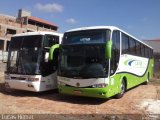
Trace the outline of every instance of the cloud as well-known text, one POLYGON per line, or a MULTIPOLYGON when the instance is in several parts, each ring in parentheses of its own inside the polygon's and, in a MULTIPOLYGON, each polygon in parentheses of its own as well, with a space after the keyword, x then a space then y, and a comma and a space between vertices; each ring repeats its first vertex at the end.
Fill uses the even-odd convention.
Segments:
POLYGON ((62 5, 55 3, 51 3, 45 4, 37 3, 35 6, 36 9, 40 11, 53 13, 62 12, 63 12, 64 7, 62 5))
POLYGON ((78 22, 74 19, 74 18, 70 18, 66 20, 67 23, 74 24, 78 22))

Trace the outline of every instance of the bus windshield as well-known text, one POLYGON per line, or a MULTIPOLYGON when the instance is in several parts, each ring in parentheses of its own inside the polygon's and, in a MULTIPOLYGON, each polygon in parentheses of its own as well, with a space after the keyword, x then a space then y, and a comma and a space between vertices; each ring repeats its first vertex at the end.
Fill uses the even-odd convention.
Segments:
POLYGON ((63 45, 70 44, 90 44, 105 43, 106 41, 106 30, 86 30, 82 31, 79 31, 66 33, 63 38, 63 43, 62 43, 63 45))
POLYGON ((12 74, 39 74, 39 56, 40 58, 39 54, 42 47, 42 43, 43 37, 42 35, 33 35, 31 36, 22 36, 12 37, 9 49, 9 53, 7 67, 7 72, 11 73, 12 74))
POLYGON ((109 30, 85 30, 87 31, 73 32, 65 34, 64 35, 63 42, 61 47, 60 62, 58 74, 61 76, 75 78, 105 78, 108 72, 108 60, 105 59, 105 42, 109 37, 109 30))

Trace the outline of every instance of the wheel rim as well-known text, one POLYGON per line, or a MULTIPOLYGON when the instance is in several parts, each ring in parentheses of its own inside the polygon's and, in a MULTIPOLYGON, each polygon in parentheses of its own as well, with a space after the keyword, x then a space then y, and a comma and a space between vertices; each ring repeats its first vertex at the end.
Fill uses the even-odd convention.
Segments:
POLYGON ((148 78, 148 76, 146 81, 148 84, 149 79, 148 78))
POLYGON ((123 83, 122 81, 121 88, 121 95, 123 95, 125 91, 124 81, 123 83))
POLYGON ((149 81, 149 72, 147 78, 146 82, 148 83, 149 81))

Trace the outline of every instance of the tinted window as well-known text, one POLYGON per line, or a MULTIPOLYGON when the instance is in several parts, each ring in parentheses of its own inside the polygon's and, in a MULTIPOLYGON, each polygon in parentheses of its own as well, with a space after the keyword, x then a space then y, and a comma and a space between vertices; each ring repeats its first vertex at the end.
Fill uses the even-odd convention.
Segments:
POLYGON ((144 57, 145 57, 145 47, 142 43, 141 45, 141 56, 144 57))
POLYGON ((153 50, 151 48, 151 58, 153 58, 153 50))
POLYGON ((136 53, 136 43, 134 39, 132 38, 131 37, 129 41, 130 45, 130 54, 135 55, 136 53))
POLYGON ((141 46, 140 42, 136 41, 136 54, 137 56, 141 56, 141 46))
POLYGON ((34 47, 40 47, 42 42, 42 36, 38 35, 34 35, 32 36, 24 36, 12 37, 10 45, 10 48, 15 49, 19 49, 25 47, 29 47, 27 48, 34 47))
POLYGON ((125 54, 129 53, 129 37, 127 35, 123 34, 122 35, 122 53, 125 54))
POLYGON ((44 41, 44 47, 50 47, 55 44, 59 44, 59 36, 47 35, 46 34, 44 41))
POLYGON ((11 41, 11 43, 9 49, 9 54, 8 58, 7 71, 11 72, 10 73, 26 74, 31 75, 36 74, 40 74, 39 67, 37 64, 39 64, 39 55, 41 50, 42 44, 43 36, 39 35, 34 35, 32 36, 23 36, 13 37, 11 41), (14 56, 14 60, 13 58, 14 56))
POLYGON ((114 31, 112 37, 112 44, 113 42, 112 50, 111 65, 111 74, 114 74, 118 66, 119 59, 120 53, 120 32, 118 31, 114 31))
POLYGON ((64 34, 63 40, 62 44, 85 44, 100 43, 105 43, 107 39, 108 41, 110 38, 110 31, 108 30, 82 30, 84 31, 69 32, 64 34))
POLYGON ((145 48, 145 57, 147 57, 148 59, 149 55, 149 49, 146 45, 145 48))
POLYGON ((60 58, 59 65, 59 70, 58 74, 64 76, 73 77, 90 78, 106 77, 106 75, 108 72, 108 61, 109 60, 105 59, 105 45, 101 44, 97 45, 97 44, 95 45, 63 45, 61 48, 60 58))
POLYGON ((113 47, 117 48, 115 49, 119 51, 120 49, 120 32, 118 31, 114 31, 112 37, 113 47))
POLYGON ((130 37, 125 34, 122 33, 122 54, 129 54, 137 56, 144 57, 148 58, 153 57, 153 50, 151 49, 147 46, 143 44, 135 39, 130 37))
POLYGON ((151 49, 149 47, 149 58, 151 58, 151 49))

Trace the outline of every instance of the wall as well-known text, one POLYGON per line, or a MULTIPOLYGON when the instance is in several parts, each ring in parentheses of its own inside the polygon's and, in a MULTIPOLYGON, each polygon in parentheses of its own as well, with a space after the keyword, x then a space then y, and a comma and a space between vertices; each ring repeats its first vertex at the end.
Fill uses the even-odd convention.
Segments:
POLYGON ((3 52, 5 51, 0 50, 0 63, 4 62, 8 62, 7 61, 8 52, 3 52))

